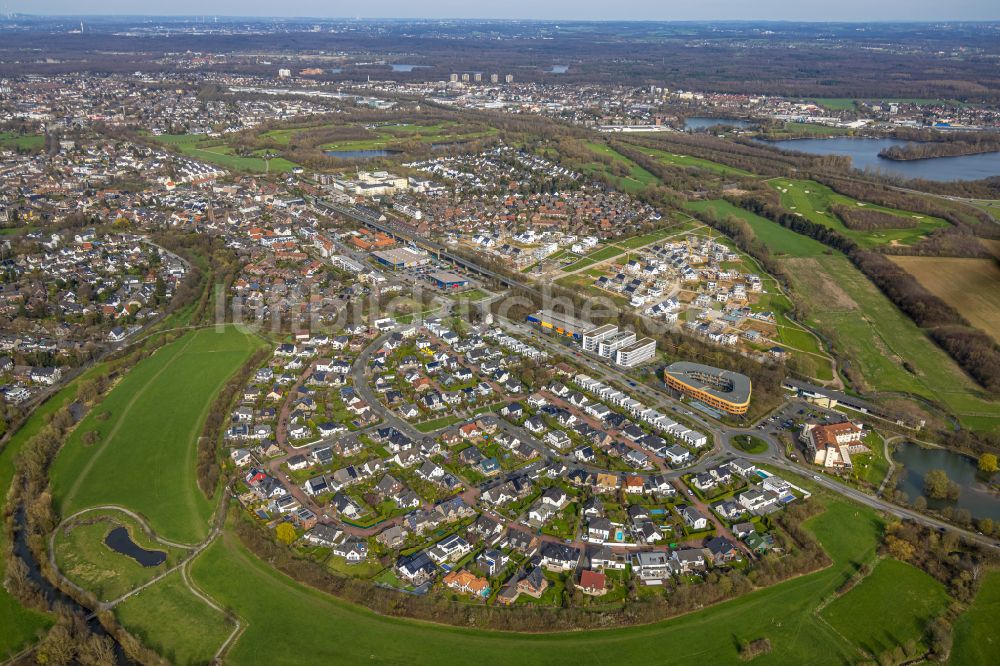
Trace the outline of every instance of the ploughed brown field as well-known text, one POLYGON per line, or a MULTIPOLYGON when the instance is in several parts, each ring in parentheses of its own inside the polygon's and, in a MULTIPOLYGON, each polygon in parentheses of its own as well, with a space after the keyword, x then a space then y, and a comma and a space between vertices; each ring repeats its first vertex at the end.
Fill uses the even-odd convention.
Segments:
POLYGON ((891 260, 912 274, 926 288, 956 308, 971 324, 1000 341, 1000 266, 992 259, 936 257, 892 256, 891 260))

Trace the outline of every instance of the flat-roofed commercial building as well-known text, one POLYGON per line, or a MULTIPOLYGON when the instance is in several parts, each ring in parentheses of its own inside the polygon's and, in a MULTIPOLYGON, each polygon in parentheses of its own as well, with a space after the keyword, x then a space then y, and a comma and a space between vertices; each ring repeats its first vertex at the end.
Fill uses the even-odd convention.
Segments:
POLYGON ((467 278, 449 271, 435 271, 428 276, 433 280, 437 287, 443 289, 454 289, 467 286, 469 282, 467 278))
POLYGON ((664 380, 667 385, 711 407, 733 414, 745 414, 749 406, 751 394, 751 380, 747 376, 734 372, 701 364, 686 362, 677 362, 667 367, 664 373, 664 380))
POLYGON ((619 349, 615 352, 615 364, 625 367, 633 367, 654 357, 656 352, 656 341, 650 337, 645 337, 623 348, 619 349))
POLYGON ((636 341, 637 337, 634 331, 621 331, 601 341, 598 346, 598 355, 608 358, 613 358, 616 351, 632 344, 636 341))
POLYGON ((597 353, 599 344, 606 339, 618 333, 618 326, 611 324, 607 324, 594 329, 584 334, 582 340, 582 346, 585 351, 597 353))
POLYGON ((407 248, 396 248, 387 250, 373 252, 372 256, 380 263, 395 269, 404 268, 408 268, 426 264, 429 260, 427 256, 416 252, 407 248))

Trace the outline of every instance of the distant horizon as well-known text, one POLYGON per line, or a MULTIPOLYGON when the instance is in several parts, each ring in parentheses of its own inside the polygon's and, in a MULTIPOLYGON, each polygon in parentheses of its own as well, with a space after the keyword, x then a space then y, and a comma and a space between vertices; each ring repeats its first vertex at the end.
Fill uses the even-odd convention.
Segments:
POLYGON ((356 20, 555 21, 592 22, 680 22, 883 23, 1000 22, 1000 4, 992 0, 955 0, 944 5, 938 0, 885 0, 875 3, 865 0, 843 0, 835 5, 804 3, 799 0, 760 0, 749 5, 742 0, 707 0, 691 5, 651 0, 635 0, 627 5, 614 6, 592 0, 517 0, 468 2, 464 0, 428 0, 418 7, 407 0, 383 0, 375 6, 365 6, 366 16, 344 14, 345 7, 338 2, 332 7, 324 0, 293 0, 277 5, 265 0, 175 0, 170 3, 147 3, 147 12, 135 13, 135 3, 129 0, 0 0, 0 11, 48 18, 113 17, 197 18, 210 16, 231 19, 356 20))
MULTIPOLYGON (((937 23, 1000 23, 1000 18, 962 19, 910 19, 906 20, 888 19, 803 19, 747 18, 655 19, 633 18, 527 18, 490 16, 330 16, 243 14, 137 14, 116 12, 77 14, 12 11, 11 15, 24 18, 67 19, 99 18, 140 19, 212 19, 225 20, 244 19, 294 21, 445 21, 515 23, 741 23, 749 25, 767 23, 799 23, 861 25, 929 25, 937 23)), ((7 12, 0 13, 0 19, 6 18, 7 12)))
MULTIPOLYGON (((579 23, 654 23, 677 24, 683 23, 742 24, 845 24, 867 25, 872 24, 927 25, 931 24, 992 23, 1000 24, 1000 18, 982 19, 920 19, 902 20, 886 19, 872 20, 850 19, 776 19, 768 18, 752 19, 748 18, 656 19, 630 18, 541 18, 450 16, 422 17, 412 16, 332 16, 290 15, 247 15, 214 13, 188 14, 87 13, 83 14, 10 11, 11 15, 29 18, 64 19, 98 18, 216 19, 299 20, 342 21, 424 21, 432 22, 445 21, 478 22, 579 23)), ((0 18, 4 18, 7 13, 0 13, 0 18)))

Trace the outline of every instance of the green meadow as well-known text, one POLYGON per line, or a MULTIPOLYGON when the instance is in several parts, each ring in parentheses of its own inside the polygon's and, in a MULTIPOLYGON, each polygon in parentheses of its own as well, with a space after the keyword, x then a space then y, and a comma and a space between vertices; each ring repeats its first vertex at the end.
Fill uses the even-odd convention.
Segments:
POLYGON ((165 145, 175 147, 181 154, 229 169, 252 173, 263 173, 267 171, 281 173, 289 171, 299 165, 280 157, 271 158, 268 165, 261 156, 265 151, 255 151, 254 156, 245 157, 236 155, 232 147, 226 144, 223 139, 213 138, 201 135, 165 135, 149 135, 151 139, 165 145))
POLYGON ((676 154, 657 149, 640 146, 635 146, 638 150, 655 159, 667 165, 699 169, 727 175, 753 176, 748 171, 705 159, 686 155, 676 154))
MULTIPOLYGON (((118 620, 143 642, 177 666, 190 666, 208 664, 234 628, 233 622, 221 612, 211 607, 195 595, 187 585, 180 569, 118 605, 115 610, 118 620)), ((276 642, 268 652, 282 652, 281 642, 276 642)), ((307 658, 301 663, 310 663, 307 658)))
POLYGON ((0 132, 0 149, 9 149, 36 150, 43 147, 45 139, 44 135, 38 134, 27 134, 23 135, 10 132, 0 132))
POLYGON ((802 215, 811 221, 828 227, 853 240, 863 247, 869 248, 887 244, 899 244, 908 245, 918 241, 934 230, 948 226, 947 222, 938 218, 920 215, 867 203, 862 204, 864 208, 890 214, 899 218, 901 225, 917 221, 916 227, 867 231, 858 231, 847 228, 830 208, 835 204, 852 207, 859 207, 859 201, 834 192, 828 187, 813 181, 779 178, 768 181, 770 186, 780 192, 782 206, 788 210, 802 215))
POLYGON ((954 666, 971 666, 1000 663, 1000 637, 997 630, 997 621, 1000 616, 1000 571, 992 570, 985 575, 979 591, 971 606, 959 617, 954 626, 954 639, 950 663, 954 666))
POLYGON ((207 536, 213 505, 198 489, 195 470, 196 444, 213 398, 227 380, 261 343, 257 339, 228 326, 220 330, 213 327, 192 332, 163 347, 132 369, 96 408, 92 409, 70 436, 53 465, 51 477, 57 509, 64 518, 82 509, 107 504, 124 506, 141 514, 160 537, 192 544, 207 536), (97 431, 97 443, 84 444, 84 434, 97 431))
POLYGON ((854 641, 863 649, 875 657, 911 640, 920 646, 929 620, 941 614, 949 605, 949 597, 943 585, 923 571, 906 563, 891 559, 880 560, 869 575, 846 593, 832 602, 821 614, 838 632, 854 641))
POLYGON ((606 163, 597 161, 582 165, 582 169, 586 174, 602 173, 613 181, 617 188, 627 193, 635 193, 649 185, 658 183, 656 176, 626 157, 603 143, 588 141, 585 146, 593 152, 610 158, 615 162, 622 164, 628 169, 628 176, 615 176, 606 163))
POLYGON ((879 391, 911 393, 940 403, 956 414, 966 427, 988 430, 1000 427, 1000 402, 987 394, 943 351, 844 256, 818 242, 724 201, 690 202, 689 207, 695 210, 713 209, 721 216, 733 215, 747 222, 756 235, 784 264, 791 281, 794 297, 804 304, 809 314, 808 324, 833 341, 839 353, 855 363, 870 387, 879 391))
POLYGON ((56 563, 60 571, 75 584, 94 593, 101 601, 113 601, 176 564, 185 555, 185 550, 165 545, 150 537, 135 520, 123 513, 112 510, 101 510, 85 514, 58 529, 54 539, 56 563), (139 546, 147 550, 164 552, 168 557, 161 565, 147 567, 140 565, 134 558, 114 551, 103 542, 109 532, 120 526, 128 530, 130 538, 139 546))
MULTIPOLYGON (((775 650, 755 661, 766 664, 855 663, 859 647, 836 633, 812 612, 821 599, 833 593, 875 550, 882 529, 879 519, 870 510, 830 497, 826 511, 806 523, 835 562, 832 566, 697 612, 655 624, 622 629, 546 634, 502 633, 452 627, 381 616, 292 581, 249 553, 229 530, 193 562, 191 574, 196 584, 224 607, 234 609, 247 627, 225 656, 228 664, 259 664, 265 649, 270 664, 324 663, 445 664, 508 664, 514 654, 518 664, 582 664, 629 663, 646 664, 735 663, 738 659, 738 641, 767 637, 775 650)), ((165 614, 160 620, 167 632, 173 618, 165 614)))

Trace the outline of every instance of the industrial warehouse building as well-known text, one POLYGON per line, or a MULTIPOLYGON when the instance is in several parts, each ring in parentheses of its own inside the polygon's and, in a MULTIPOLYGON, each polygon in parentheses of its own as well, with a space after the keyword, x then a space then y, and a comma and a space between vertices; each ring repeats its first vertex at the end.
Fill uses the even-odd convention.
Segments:
POLYGON ((676 362, 667 367, 664 373, 664 380, 667 385, 713 408, 733 414, 745 414, 749 407, 751 392, 751 380, 747 376, 734 372, 692 362, 676 362))
POLYGON ((594 328, 592 324, 561 313, 555 313, 549 310, 540 310, 534 314, 527 316, 526 320, 530 323, 536 324, 545 330, 552 331, 564 336, 572 338, 577 341, 582 341, 584 334, 594 328))
POLYGON ((405 247, 373 252, 372 255, 379 263, 394 269, 409 268, 427 264, 429 260, 427 256, 405 247))

